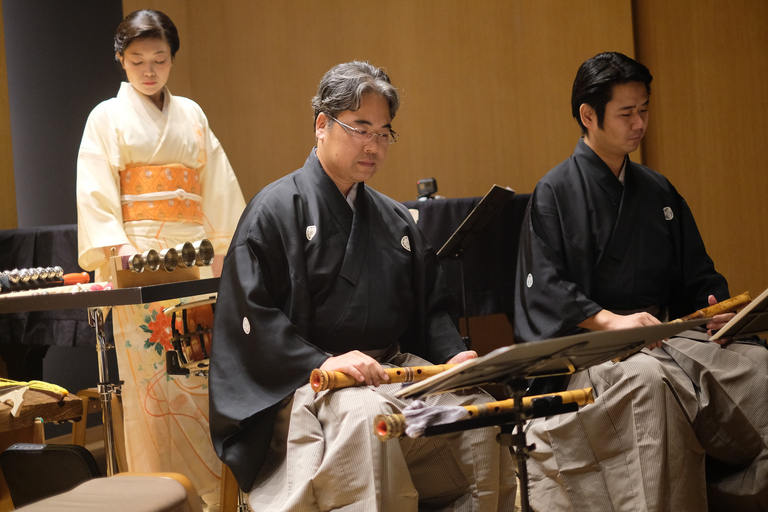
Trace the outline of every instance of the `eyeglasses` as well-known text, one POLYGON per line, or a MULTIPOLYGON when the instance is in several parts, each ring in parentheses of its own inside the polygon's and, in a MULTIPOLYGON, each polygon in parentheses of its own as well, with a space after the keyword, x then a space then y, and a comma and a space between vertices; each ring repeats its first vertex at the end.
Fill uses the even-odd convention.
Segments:
POLYGON ((388 144, 393 144, 397 141, 398 135, 394 130, 384 133, 380 133, 369 131, 359 129, 346 124, 340 121, 334 117, 328 114, 325 115, 331 119, 332 119, 338 123, 355 139, 369 141, 376 137, 377 142, 384 141, 388 144))

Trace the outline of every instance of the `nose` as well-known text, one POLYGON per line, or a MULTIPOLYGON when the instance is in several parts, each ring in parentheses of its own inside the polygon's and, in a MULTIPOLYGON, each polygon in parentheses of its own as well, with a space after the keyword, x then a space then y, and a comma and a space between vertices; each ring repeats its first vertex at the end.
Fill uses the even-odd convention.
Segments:
POLYGON ((378 137, 374 137, 370 140, 366 141, 364 148, 365 153, 370 154, 374 154, 378 153, 379 147, 378 141, 378 137))
POLYGON ((639 129, 643 127, 645 123, 645 121, 642 116, 639 112, 635 112, 632 117, 632 128, 635 129, 639 129))

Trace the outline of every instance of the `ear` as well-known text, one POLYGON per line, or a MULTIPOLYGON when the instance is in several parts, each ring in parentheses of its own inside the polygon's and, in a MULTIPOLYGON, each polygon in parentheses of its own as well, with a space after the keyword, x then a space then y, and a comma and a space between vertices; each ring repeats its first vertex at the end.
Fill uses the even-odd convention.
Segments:
POLYGON ((579 106, 579 112, 582 123, 587 128, 588 132, 596 130, 598 127, 597 118, 595 110, 589 105, 584 103, 579 106))
POLYGON ((315 122, 315 127, 316 139, 321 140, 323 139, 329 128, 329 119, 324 113, 320 113, 317 118, 315 122))
POLYGON ((119 54, 119 52, 116 52, 116 58, 120 63, 123 69, 125 69, 124 61, 124 57, 119 54))

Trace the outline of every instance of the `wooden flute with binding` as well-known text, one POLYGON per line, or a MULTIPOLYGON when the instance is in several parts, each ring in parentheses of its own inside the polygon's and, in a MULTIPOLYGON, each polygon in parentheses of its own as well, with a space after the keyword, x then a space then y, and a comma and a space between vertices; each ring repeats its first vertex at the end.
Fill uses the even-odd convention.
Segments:
POLYGON ((748 291, 710 306, 703 308, 681 318, 670 321, 674 323, 702 318, 709 318, 719 314, 734 312, 748 305, 753 299, 748 291))
MULTIPOLYGON (((716 315, 738 311, 750 303, 753 299, 748 291, 736 296, 707 307, 703 308, 683 317, 671 321, 668 323, 677 323, 690 320, 705 318, 710 318, 716 315)), ((640 347, 620 357, 614 358, 612 362, 620 362, 625 360, 629 357, 641 351, 644 347, 640 347)))
MULTIPOLYGON (((327 371, 315 368, 310 375, 310 385, 315 392, 364 385, 364 382, 358 382, 354 377, 339 371, 327 371)), ((408 367, 384 368, 390 379, 387 383, 404 383, 417 382, 438 374, 454 366, 450 364, 408 367)), ((751 302, 752 298, 749 292, 745 292, 736 296, 700 310, 670 322, 675 323, 695 319, 712 317, 719 314, 737 311, 751 302)), ((626 359, 631 353, 621 358, 614 359, 614 361, 626 359)))
MULTIPOLYGON (((407 367, 383 368, 390 379, 386 384, 397 383, 407 383, 420 381, 432 376, 436 375, 456 365, 453 364, 436 365, 407 367)), ((353 377, 345 373, 338 371, 329 371, 318 369, 312 371, 310 378, 310 384, 315 393, 326 390, 365 385, 365 382, 359 382, 353 377)))
MULTIPOLYGON (((387 415, 378 415, 374 421, 375 434, 382 441, 399 437, 403 435, 407 426, 407 422, 404 414, 391 414, 387 415)), ((489 416, 514 411, 514 398, 501 401, 491 402, 483 404, 456 407, 463 407, 466 411, 466 417, 457 421, 489 416)), ((523 407, 530 407, 535 399, 557 396, 562 398, 563 403, 576 403, 581 406, 594 402, 592 387, 588 388, 531 396, 523 398, 523 407)))

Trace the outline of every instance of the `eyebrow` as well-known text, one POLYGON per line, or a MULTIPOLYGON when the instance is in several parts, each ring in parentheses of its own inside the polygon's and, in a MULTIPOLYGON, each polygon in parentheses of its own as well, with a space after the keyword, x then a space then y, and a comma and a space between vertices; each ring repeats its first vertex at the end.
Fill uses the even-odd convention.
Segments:
MULTIPOLYGON (((635 108, 635 105, 628 105, 626 106, 620 107, 619 111, 620 110, 630 110, 635 108)), ((649 99, 644 102, 644 103, 639 106, 642 107, 649 105, 649 99)))
MULTIPOLYGON (((167 54, 169 53, 165 50, 158 50, 150 55, 155 56, 163 54, 167 54)), ((142 56, 142 58, 145 54, 141 52, 129 52, 128 55, 138 56, 142 56)))
MULTIPOLYGON (((357 124, 360 124, 368 126, 373 127, 373 125, 370 121, 363 119, 357 119, 353 121, 353 122, 357 124)), ((388 123, 381 128, 387 128, 391 130, 391 123, 388 123)))

